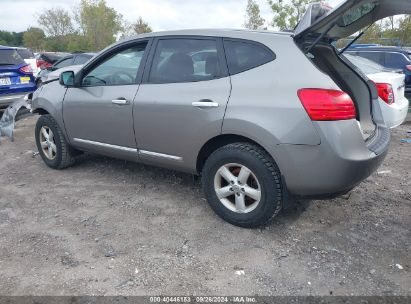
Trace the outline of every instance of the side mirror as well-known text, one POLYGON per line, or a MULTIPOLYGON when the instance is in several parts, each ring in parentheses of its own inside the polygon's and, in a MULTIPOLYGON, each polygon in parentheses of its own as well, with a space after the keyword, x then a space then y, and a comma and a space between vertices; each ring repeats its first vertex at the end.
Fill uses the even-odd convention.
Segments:
POLYGON ((74 72, 72 71, 65 71, 61 73, 59 77, 59 83, 64 86, 67 87, 73 87, 74 85, 74 78, 75 80, 74 72))

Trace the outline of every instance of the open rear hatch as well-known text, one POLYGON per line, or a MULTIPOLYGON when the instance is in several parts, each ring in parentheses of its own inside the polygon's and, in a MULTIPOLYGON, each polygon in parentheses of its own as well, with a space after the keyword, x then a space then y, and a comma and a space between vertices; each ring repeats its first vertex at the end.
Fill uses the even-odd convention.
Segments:
POLYGON ((316 66, 331 77, 341 89, 349 94, 354 102, 357 110, 357 117, 365 139, 368 143, 371 150, 378 154, 378 147, 372 147, 376 135, 384 132, 385 126, 378 101, 378 93, 374 83, 361 73, 346 59, 342 57, 337 49, 333 46, 335 41, 353 35, 383 18, 395 15, 411 13, 411 0, 347 0, 333 10, 327 5, 319 3, 310 4, 306 13, 295 30, 294 39, 299 47, 316 66))

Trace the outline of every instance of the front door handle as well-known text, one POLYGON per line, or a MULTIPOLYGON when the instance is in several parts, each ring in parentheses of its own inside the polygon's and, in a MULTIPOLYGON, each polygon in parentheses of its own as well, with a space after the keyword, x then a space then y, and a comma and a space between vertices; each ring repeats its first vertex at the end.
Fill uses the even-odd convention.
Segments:
POLYGON ((127 99, 123 98, 120 98, 112 100, 112 103, 118 105, 126 105, 130 103, 127 99))
POLYGON ((213 101, 209 99, 203 99, 197 102, 194 102, 193 101, 192 106, 202 108, 215 108, 219 107, 219 103, 213 101))

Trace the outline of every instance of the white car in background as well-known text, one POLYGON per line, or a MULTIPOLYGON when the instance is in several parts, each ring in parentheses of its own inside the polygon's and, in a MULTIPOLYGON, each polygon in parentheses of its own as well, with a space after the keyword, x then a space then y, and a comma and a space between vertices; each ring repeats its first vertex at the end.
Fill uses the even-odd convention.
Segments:
POLYGON ((367 77, 375 83, 378 91, 381 109, 386 125, 391 128, 394 128, 402 124, 405 120, 408 112, 409 102, 405 95, 405 76, 401 71, 397 72, 394 70, 390 70, 368 59, 350 54, 345 54, 344 56, 364 73, 368 76, 367 77))
POLYGON ((30 64, 30 66, 33 71, 33 74, 36 78, 37 73, 41 70, 37 67, 37 61, 34 54, 30 49, 21 47, 17 47, 16 50, 17 52, 22 58, 26 63, 30 64))

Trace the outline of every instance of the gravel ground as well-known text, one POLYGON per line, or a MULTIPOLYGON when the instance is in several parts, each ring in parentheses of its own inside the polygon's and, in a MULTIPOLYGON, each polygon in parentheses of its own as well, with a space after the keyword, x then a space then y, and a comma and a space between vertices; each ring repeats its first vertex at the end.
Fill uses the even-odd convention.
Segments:
POLYGON ((411 124, 401 126, 393 132, 391 151, 380 169, 347 196, 335 200, 300 202, 294 207, 281 213, 270 225, 262 229, 249 230, 237 228, 219 219, 208 206, 202 195, 199 182, 188 175, 162 169, 96 156, 87 156, 77 165, 63 171, 55 171, 47 168, 39 156, 32 156, 35 149, 33 130, 37 117, 29 117, 17 123, 14 142, 1 138, 0 150, 0 295, 155 295, 162 294, 187 295, 411 295, 410 229, 411 225, 411 143, 399 143, 411 128, 411 124))

